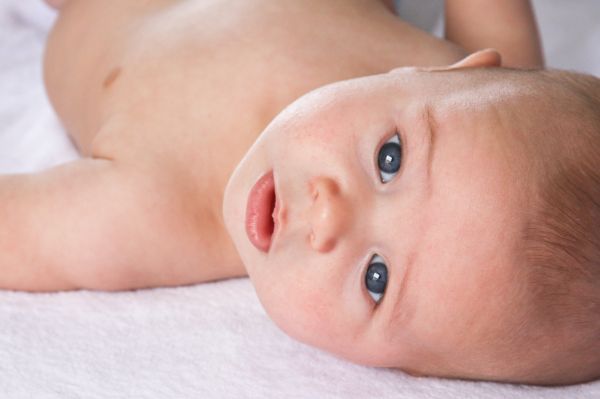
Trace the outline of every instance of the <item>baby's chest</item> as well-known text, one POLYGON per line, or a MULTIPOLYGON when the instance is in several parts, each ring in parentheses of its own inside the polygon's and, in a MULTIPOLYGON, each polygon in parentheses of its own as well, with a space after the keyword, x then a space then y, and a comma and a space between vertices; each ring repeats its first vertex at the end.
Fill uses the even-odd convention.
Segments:
POLYGON ((97 106, 89 107, 92 118, 100 120, 97 136, 85 144, 102 152, 117 152, 130 157, 156 153, 161 159, 181 164, 198 171, 200 178, 212 176, 223 186, 231 172, 260 133, 279 111, 306 92, 332 82, 386 71, 403 63, 401 59, 395 59, 388 54, 406 54, 401 51, 389 51, 391 44, 397 42, 397 37, 365 39, 363 34, 345 29, 343 23, 333 34, 329 23, 321 27, 307 24, 305 20, 283 26, 278 15, 274 15, 266 22, 263 17, 237 19, 229 27, 222 21, 218 25, 202 10, 193 18, 178 17, 171 21, 161 20, 131 35, 116 56, 104 63, 98 84, 97 106), (125 120, 127 128, 109 129, 104 126, 115 120, 125 120), (377 46, 384 46, 379 52, 377 46))

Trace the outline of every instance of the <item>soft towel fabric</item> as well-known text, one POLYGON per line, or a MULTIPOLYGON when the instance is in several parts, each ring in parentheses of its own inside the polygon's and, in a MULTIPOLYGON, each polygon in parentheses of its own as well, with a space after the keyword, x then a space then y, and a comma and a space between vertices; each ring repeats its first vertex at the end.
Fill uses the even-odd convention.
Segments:
MULTIPOLYGON (((239 279, 196 286, 118 293, 77 292, 44 294, 0 292, 0 398, 277 398, 406 398, 423 399, 440 398, 519 399, 600 398, 600 382, 562 388, 547 388, 411 377, 397 371, 357 366, 292 340, 276 328, 263 311, 248 280, 239 279)), ((77 154, 48 104, 41 79, 41 59, 44 39, 55 15, 38 0, 1 0, 0 5, 0 173, 34 171, 77 158, 77 154)), ((593 0, 572 2, 541 0, 535 3, 540 14, 543 35, 550 39, 547 45, 550 64, 600 73, 600 27, 596 25, 600 11, 600 2, 593 0)))

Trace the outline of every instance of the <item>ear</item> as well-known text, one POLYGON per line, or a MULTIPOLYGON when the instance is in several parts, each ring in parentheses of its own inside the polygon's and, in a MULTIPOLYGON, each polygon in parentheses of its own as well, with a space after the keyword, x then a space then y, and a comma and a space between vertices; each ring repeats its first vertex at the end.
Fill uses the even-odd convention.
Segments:
POLYGON ((390 73, 403 72, 412 70, 421 71, 431 71, 429 72, 455 70, 467 68, 501 67, 501 54, 496 50, 491 48, 478 51, 469 55, 463 59, 451 65, 430 67, 402 67, 391 70, 390 73))
POLYGON ((497 50, 493 49, 485 49, 476 52, 469 55, 465 58, 458 62, 443 69, 450 70, 468 68, 501 67, 501 55, 497 50))

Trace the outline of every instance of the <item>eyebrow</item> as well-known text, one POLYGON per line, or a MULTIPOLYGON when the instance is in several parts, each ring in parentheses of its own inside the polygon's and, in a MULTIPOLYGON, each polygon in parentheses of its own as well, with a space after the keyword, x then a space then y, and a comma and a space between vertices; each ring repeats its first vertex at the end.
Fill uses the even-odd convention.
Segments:
MULTIPOLYGON (((391 308, 390 316, 388 320, 389 328, 393 329, 404 325, 409 322, 413 313, 411 309, 407 309, 405 302, 407 288, 409 283, 410 277, 419 254, 418 252, 419 245, 412 249, 406 257, 406 262, 404 266, 405 270, 401 280, 396 286, 392 303, 391 308)), ((437 136, 438 124, 431 105, 427 103, 421 113, 420 117, 426 131, 428 144, 428 152, 426 161, 427 173, 427 179, 426 186, 428 191, 428 195, 431 195, 431 172, 434 154, 437 141, 437 136)))
POLYGON ((417 256, 416 251, 411 251, 406 260, 405 270, 399 283, 397 283, 394 292, 394 296, 390 307, 389 316, 387 322, 388 326, 387 331, 394 331, 396 328, 404 326, 410 322, 411 317, 414 313, 411 308, 407 308, 405 301, 409 283, 407 282, 411 279, 411 275, 417 256))
POLYGON ((421 117, 426 127, 426 131, 428 140, 427 170, 427 176, 428 180, 427 185, 430 189, 431 181, 431 170, 433 161, 434 151, 436 146, 437 140, 437 136, 438 124, 436 119, 431 105, 427 104, 424 109, 422 113, 421 117))

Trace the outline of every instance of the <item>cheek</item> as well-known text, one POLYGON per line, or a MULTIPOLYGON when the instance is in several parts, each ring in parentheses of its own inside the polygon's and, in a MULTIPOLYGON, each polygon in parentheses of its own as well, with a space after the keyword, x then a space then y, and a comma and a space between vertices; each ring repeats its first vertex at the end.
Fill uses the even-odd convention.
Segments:
POLYGON ((351 140, 347 134, 342 134, 335 129, 332 124, 331 127, 320 125, 299 128, 287 131, 279 131, 277 135, 273 135, 272 139, 269 143, 269 157, 277 162, 293 163, 295 167, 300 166, 305 169, 309 169, 317 167, 321 171, 329 165, 323 163, 323 159, 332 159, 348 152, 348 144, 351 140))
POLYGON ((324 315, 321 312, 322 307, 316 306, 315 293, 310 288, 292 279, 278 279, 265 278, 260 281, 256 281, 255 285, 257 293, 261 302, 269 316, 284 332, 293 338, 303 342, 315 345, 315 334, 319 334, 322 329, 322 325, 321 321, 324 315))
POLYGON ((326 342, 339 331, 342 320, 340 313, 339 290, 332 282, 337 280, 330 278, 329 273, 314 274, 310 272, 315 265, 283 263, 268 265, 268 270, 251 276, 254 285, 260 301, 270 317, 285 333, 298 340, 314 346, 323 347, 326 342), (272 272, 279 269, 280 273, 272 272))

